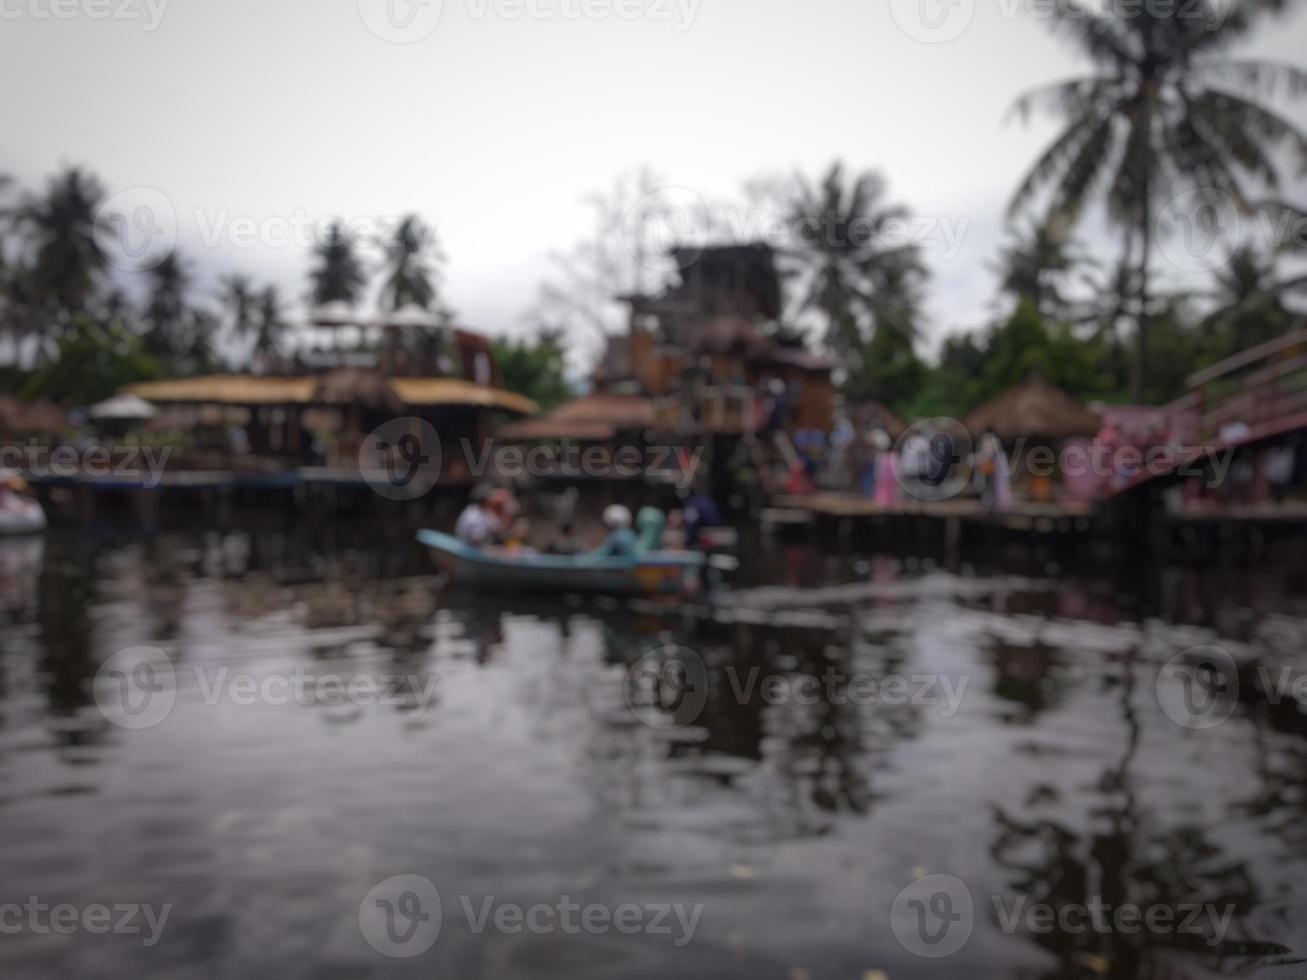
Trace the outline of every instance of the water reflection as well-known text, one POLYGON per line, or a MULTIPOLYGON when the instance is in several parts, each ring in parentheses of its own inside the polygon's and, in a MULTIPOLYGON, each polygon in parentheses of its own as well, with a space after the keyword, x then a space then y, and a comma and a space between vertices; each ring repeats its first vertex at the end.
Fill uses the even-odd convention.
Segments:
POLYGON ((167 937, 153 950, 113 937, 23 937, 0 945, 0 968, 7 976, 205 974, 238 966, 243 976, 369 974, 408 965, 376 959, 353 921, 361 895, 391 873, 426 873, 451 895, 490 894, 527 900, 564 894, 617 903, 634 896, 705 905, 700 935, 683 949, 660 946, 650 937, 597 945, 565 936, 474 936, 454 923, 414 973, 454 969, 512 975, 634 974, 859 976, 876 969, 893 975, 1100 976, 1277 975, 1302 959, 1307 847, 1307 713, 1266 680, 1293 671, 1307 630, 1298 572, 1162 570, 1152 591, 1135 591, 1129 571, 943 569, 890 556, 836 557, 751 541, 750 587, 719 607, 682 610, 563 598, 495 600, 442 589, 422 551, 373 527, 339 525, 326 534, 298 527, 131 538, 60 535, 0 546, 0 879, 15 893, 78 903, 110 897, 175 905, 167 937), (957 874, 977 897, 977 930, 964 952, 935 964, 898 944, 885 911, 902 885, 924 870, 957 874), (1231 906, 1228 934, 1004 929, 993 899, 1069 906, 1231 906), (1240 661, 1239 703, 1228 723, 1201 732, 1178 725, 1161 710, 1153 689, 1161 663, 1199 642, 1226 644, 1240 661), (113 653, 140 643, 158 647, 177 668, 176 705, 155 728, 127 731, 97 708, 97 671, 113 653), (703 666, 701 700, 682 725, 647 725, 631 704, 641 659, 662 648, 686 651, 703 666), (384 697, 344 704, 318 683, 285 703, 242 702, 235 686, 297 676, 373 681, 384 697), (934 697, 897 697, 859 685, 867 678, 935 679, 934 697), (940 700, 940 677, 956 685, 957 699, 940 700))

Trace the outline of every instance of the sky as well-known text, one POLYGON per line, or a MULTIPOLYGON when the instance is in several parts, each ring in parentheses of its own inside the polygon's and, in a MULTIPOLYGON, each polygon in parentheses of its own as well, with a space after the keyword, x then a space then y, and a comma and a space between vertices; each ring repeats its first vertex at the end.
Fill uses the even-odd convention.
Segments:
MULTIPOLYGON (((609 187, 618 175, 648 165, 682 193, 711 201, 738 199, 742 183, 761 174, 817 173, 838 157, 851 169, 880 169, 893 197, 914 210, 933 274, 928 309, 930 338, 983 324, 993 311, 993 256, 1003 236, 1005 206, 1021 175, 1056 129, 1053 119, 1009 119, 1011 100, 1026 89, 1085 71, 1074 50, 1048 31, 1042 0, 418 0, 0 0, 0 170, 31 189, 64 163, 88 166, 134 215, 141 201, 167 215, 152 230, 174 239, 203 279, 240 270, 302 298, 309 264, 303 230, 337 215, 378 227, 411 210, 434 224, 446 256, 444 296, 462 324, 493 334, 521 333, 551 255, 590 233, 586 194, 609 187)), ((1240 50, 1302 64, 1307 46, 1307 10, 1300 8, 1240 50)), ((1307 99, 1286 111, 1307 127, 1307 99)), ((742 208, 731 226, 748 231, 754 217, 742 208)))

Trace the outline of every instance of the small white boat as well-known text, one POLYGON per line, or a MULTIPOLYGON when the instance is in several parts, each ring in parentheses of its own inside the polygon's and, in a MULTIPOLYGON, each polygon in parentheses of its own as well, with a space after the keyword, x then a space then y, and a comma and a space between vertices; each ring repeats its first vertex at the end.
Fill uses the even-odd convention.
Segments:
POLYGON ((40 502, 25 495, 26 484, 22 477, 13 473, 0 471, 0 536, 28 534, 44 530, 47 525, 46 516, 40 502))
POLYGON ((9 494, 0 504, 0 535, 13 535, 33 533, 44 530, 47 525, 46 515, 39 502, 9 494))

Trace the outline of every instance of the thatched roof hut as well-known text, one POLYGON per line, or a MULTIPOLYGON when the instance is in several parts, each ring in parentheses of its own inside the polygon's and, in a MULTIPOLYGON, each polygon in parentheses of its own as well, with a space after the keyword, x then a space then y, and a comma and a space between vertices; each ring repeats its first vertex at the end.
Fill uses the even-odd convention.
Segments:
POLYGON ((359 406, 372 410, 387 411, 400 416, 404 411, 404 402, 395 392, 384 375, 374 370, 352 367, 348 367, 329 372, 319 380, 313 395, 315 404, 337 406, 359 406))
POLYGON ((126 393, 133 394, 157 404, 172 403, 208 403, 242 405, 282 405, 307 404, 312 401, 317 379, 311 376, 285 377, 242 375, 211 375, 188 378, 135 384, 122 389, 126 393))
POLYGON ((1034 375, 1025 381, 1008 389, 970 413, 963 422, 975 439, 987 429, 992 429, 1004 442, 1021 438, 1054 441, 1078 437, 1093 437, 1100 429, 1100 417, 1057 387, 1034 375))
POLYGON ((252 406, 335 405, 349 404, 346 397, 352 393, 360 397, 360 404, 399 405, 399 414, 407 407, 456 405, 495 409, 522 415, 534 414, 539 408, 533 401, 518 394, 456 378, 385 377, 369 369, 341 369, 324 376, 281 377, 242 375, 215 375, 132 385, 123 390, 156 404, 208 404, 252 406))
POLYGON ((412 407, 449 405, 459 405, 499 410, 519 415, 532 415, 539 410, 538 404, 525 396, 499 388, 451 377, 435 378, 404 377, 390 379, 390 385, 405 405, 412 407))
POLYGON ((598 442, 610 441, 621 431, 643 430, 653 426, 656 416, 656 407, 653 399, 632 394, 596 393, 567 402, 546 415, 509 424, 499 431, 500 437, 508 441, 525 442, 559 439, 598 442))

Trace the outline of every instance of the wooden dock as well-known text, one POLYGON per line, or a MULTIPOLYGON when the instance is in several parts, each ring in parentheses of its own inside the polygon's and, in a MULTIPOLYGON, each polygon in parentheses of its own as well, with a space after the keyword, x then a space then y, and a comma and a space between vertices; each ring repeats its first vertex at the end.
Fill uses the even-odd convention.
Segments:
POLYGON ((898 518, 920 518, 981 523, 1018 530, 1051 530, 1088 520, 1094 516, 1094 508, 1089 502, 1066 502, 1054 504, 1015 502, 1003 511, 992 511, 977 499, 954 499, 938 501, 903 501, 887 507, 859 495, 834 493, 819 493, 811 496, 782 496, 773 499, 771 509, 792 515, 791 521, 799 523, 798 515, 806 515, 805 523, 814 519, 871 521, 898 518))

